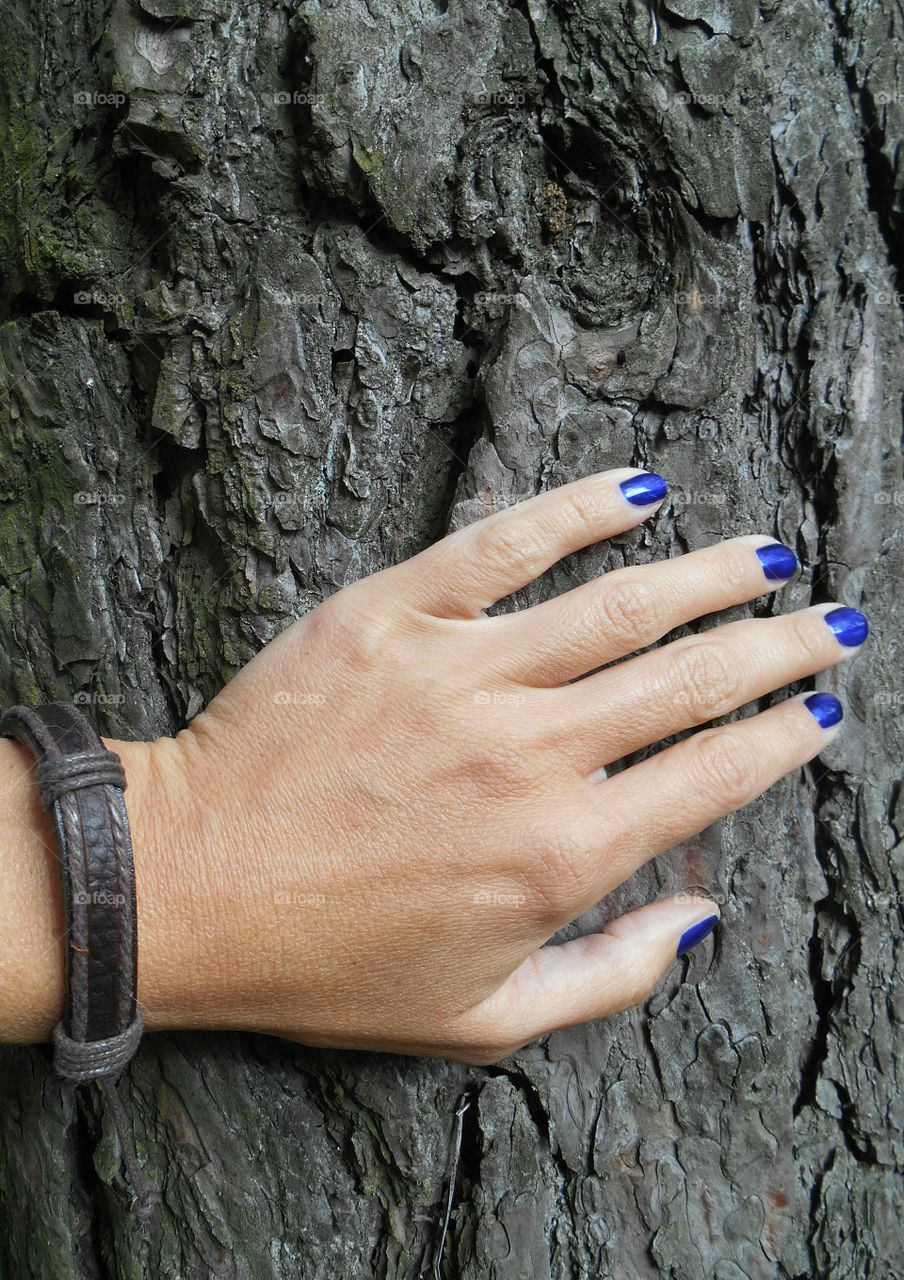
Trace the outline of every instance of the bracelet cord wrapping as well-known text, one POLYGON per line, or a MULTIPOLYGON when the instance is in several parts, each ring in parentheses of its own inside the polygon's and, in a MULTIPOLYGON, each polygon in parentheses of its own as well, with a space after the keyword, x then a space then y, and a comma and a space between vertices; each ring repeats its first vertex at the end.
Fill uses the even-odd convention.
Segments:
POLYGON ((65 1015, 54 1029, 54 1070, 74 1087, 96 1081, 116 1129, 127 1177, 135 1196, 135 1211, 139 1218, 149 1217, 157 1200, 139 1164, 131 1127, 115 1083, 136 1052, 144 1028, 137 1004, 137 908, 131 839, 124 797, 126 780, 119 756, 107 748, 77 707, 56 701, 33 708, 17 705, 0 716, 0 736, 12 737, 28 748, 36 758, 35 776, 44 807, 48 810, 57 834, 67 934, 65 1015))

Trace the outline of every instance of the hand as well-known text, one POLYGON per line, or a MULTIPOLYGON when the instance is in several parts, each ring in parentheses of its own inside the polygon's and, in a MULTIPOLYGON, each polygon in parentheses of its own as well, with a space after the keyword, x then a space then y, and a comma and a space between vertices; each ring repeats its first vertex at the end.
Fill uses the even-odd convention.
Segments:
POLYGON ((236 1027, 268 1032, 304 1042, 492 1062, 555 1027, 609 1015, 646 998, 679 949, 710 930, 719 909, 705 898, 661 900, 610 922, 602 932, 556 947, 542 944, 658 854, 746 803, 819 752, 837 731, 842 709, 830 694, 800 695, 760 714, 703 731, 601 781, 601 767, 851 656, 866 637, 866 619, 856 611, 823 604, 788 616, 732 622, 601 669, 695 618, 756 598, 792 575, 794 555, 767 536, 738 538, 646 567, 620 569, 525 611, 490 617, 483 612, 577 549, 632 528, 655 511, 666 489, 656 476, 622 469, 563 486, 457 531, 411 560, 344 589, 272 641, 179 736, 152 744, 110 743, 125 756, 138 882, 141 958, 139 993, 148 1027, 236 1027))

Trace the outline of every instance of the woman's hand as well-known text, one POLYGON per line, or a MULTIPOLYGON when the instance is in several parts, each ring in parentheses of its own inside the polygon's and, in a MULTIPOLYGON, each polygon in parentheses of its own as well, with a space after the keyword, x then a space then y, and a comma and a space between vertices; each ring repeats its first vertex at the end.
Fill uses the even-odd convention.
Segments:
POLYGON ((141 951, 139 994, 148 1027, 237 1027, 264 1031, 310 1043, 492 1061, 556 1027, 611 1014, 644 999, 680 950, 708 932, 719 912, 706 898, 663 900, 611 921, 603 932, 556 947, 542 944, 655 856, 744 804, 819 752, 837 731, 841 708, 831 694, 801 695, 766 711, 695 735, 607 779, 598 771, 629 754, 839 662, 857 651, 868 630, 862 614, 825 604, 784 617, 733 622, 598 670, 649 645, 681 624, 771 591, 795 572, 796 559, 767 536, 739 538, 645 567, 619 569, 526 611, 488 618, 484 610, 540 575, 562 556, 634 527, 657 510, 666 485, 648 473, 620 469, 566 485, 461 529, 411 560, 342 590, 269 644, 180 735, 151 744, 110 743, 125 759, 137 870, 141 951))

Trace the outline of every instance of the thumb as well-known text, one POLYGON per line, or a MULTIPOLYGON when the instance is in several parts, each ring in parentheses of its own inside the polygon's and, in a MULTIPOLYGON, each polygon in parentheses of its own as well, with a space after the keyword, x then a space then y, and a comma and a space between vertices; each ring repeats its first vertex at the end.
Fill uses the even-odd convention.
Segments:
POLYGON ((473 1012, 492 1021, 495 1036, 506 1044, 523 1044, 557 1028, 610 1016, 647 999, 669 965, 713 932, 720 918, 718 907, 708 899, 679 897, 660 900, 610 921, 603 930, 560 945, 545 945, 528 957, 499 990, 473 1012))

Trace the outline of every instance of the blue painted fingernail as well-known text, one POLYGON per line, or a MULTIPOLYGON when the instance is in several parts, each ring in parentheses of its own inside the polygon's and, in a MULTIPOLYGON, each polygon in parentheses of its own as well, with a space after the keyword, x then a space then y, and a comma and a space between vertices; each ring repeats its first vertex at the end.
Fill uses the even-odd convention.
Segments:
POLYGON ((823 729, 828 729, 843 720, 843 708, 841 702, 834 695, 824 692, 814 692, 804 699, 804 704, 813 715, 823 729))
POLYGON ((788 547, 780 543, 776 542, 756 549, 756 554, 762 566, 765 577, 770 581, 784 581, 788 579, 797 571, 798 561, 794 552, 788 547))
POLYGON ((682 956, 713 931, 720 917, 714 914, 689 927, 681 936, 677 949, 677 956, 682 956))
POLYGON ((628 502, 637 506, 649 505, 662 500, 667 492, 667 483, 659 474, 643 472, 628 478, 620 483, 621 492, 628 502))
POLYGON ((824 615, 825 621, 830 627, 840 643, 847 647, 855 647, 861 645, 867 638, 869 631, 869 624, 865 615, 857 610, 843 606, 834 609, 824 615))

